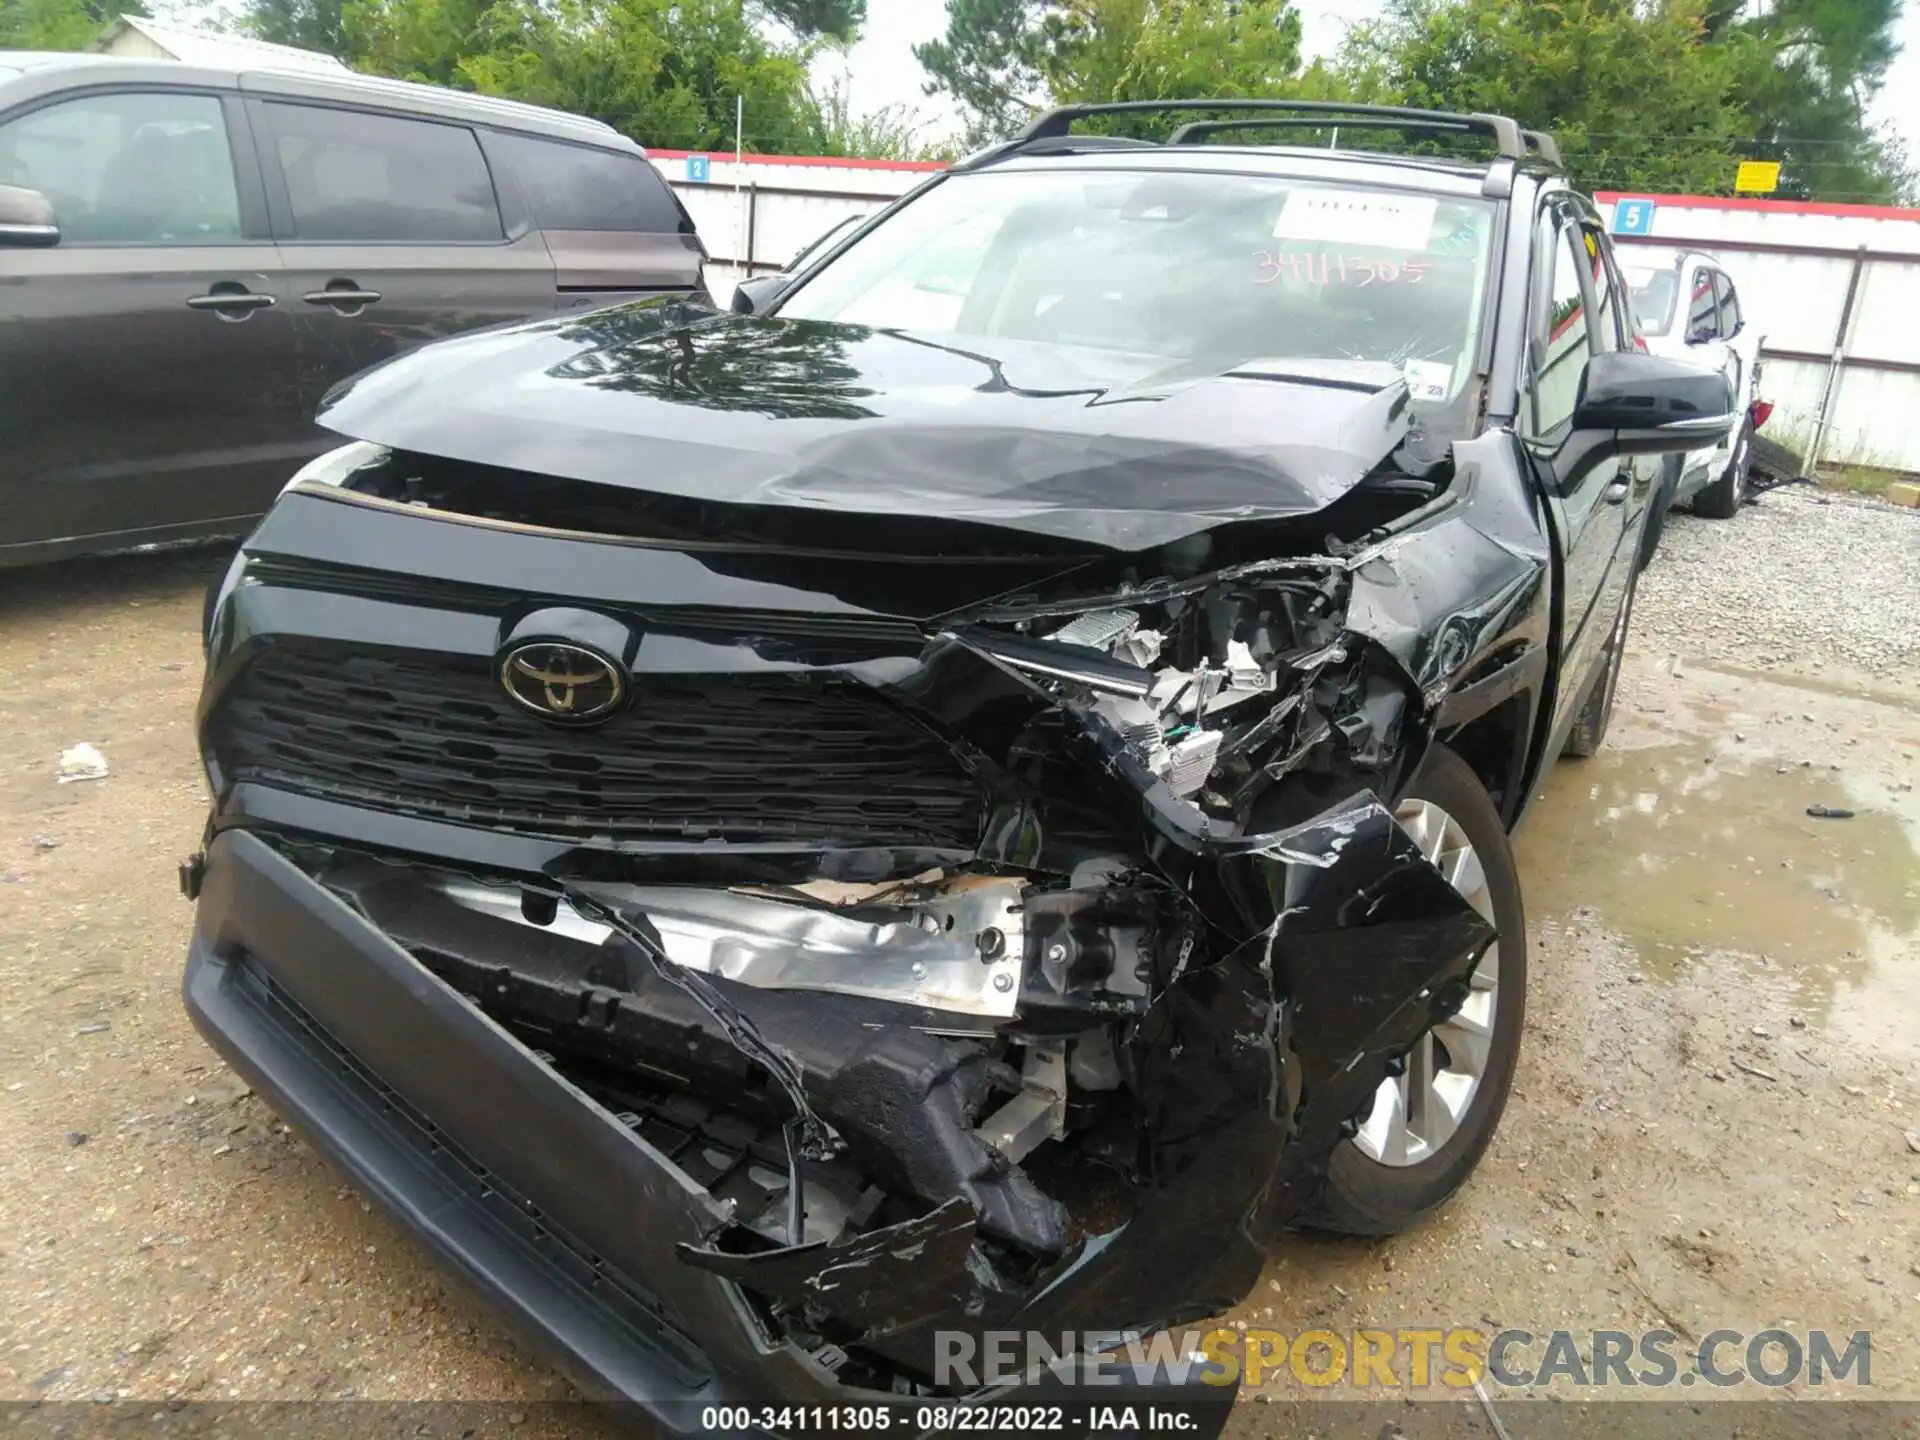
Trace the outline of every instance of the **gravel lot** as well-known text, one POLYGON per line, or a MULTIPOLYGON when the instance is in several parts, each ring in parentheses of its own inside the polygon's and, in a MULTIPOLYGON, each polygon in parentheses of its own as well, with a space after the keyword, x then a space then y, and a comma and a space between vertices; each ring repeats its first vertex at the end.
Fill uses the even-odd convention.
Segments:
MULTIPOLYGON (((1519 841, 1534 962, 1527 1045, 1508 1118, 1474 1183, 1434 1225, 1386 1243, 1304 1239, 1284 1252, 1235 1320, 1284 1327, 1441 1324, 1757 1330, 1771 1324, 1873 1331, 1876 1393, 1920 1399, 1920 1130, 1920 858, 1920 512, 1789 490, 1724 523, 1677 516, 1642 586, 1615 728, 1601 757, 1558 767, 1519 841), (1848 821, 1809 820, 1805 806, 1832 801, 1857 811, 1848 821)), ((0 729, 11 741, 0 761, 0 1399, 471 1399, 507 1402, 462 1424, 481 1433, 576 1434, 581 1421, 537 1407, 570 1390, 457 1291, 218 1064, 187 1025, 176 994, 190 911, 175 892, 174 863, 197 844, 205 804, 191 739, 201 587, 221 557, 138 556, 0 576, 0 729), (99 745, 113 769, 105 781, 56 785, 60 751, 82 739, 99 745)), ((1251 1395, 1231 1427, 1242 1436, 1292 1433, 1251 1395)), ((1511 1435, 1529 1435, 1528 1396, 1494 1390, 1511 1435)))
POLYGON ((1640 582, 1635 641, 1682 642, 1693 652, 1760 666, 1848 667, 1864 674, 1911 684, 1920 673, 1920 511, 1794 485, 1767 494, 1743 510, 1736 522, 1705 521, 1677 511, 1671 518, 1658 555, 1640 582))

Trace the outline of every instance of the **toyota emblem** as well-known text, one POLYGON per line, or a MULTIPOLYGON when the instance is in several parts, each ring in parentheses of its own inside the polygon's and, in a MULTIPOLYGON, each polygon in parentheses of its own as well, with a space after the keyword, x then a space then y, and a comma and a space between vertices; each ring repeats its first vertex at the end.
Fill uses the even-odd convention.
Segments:
POLYGON ((604 656, 581 646, 556 642, 537 642, 518 645, 505 654, 500 669, 500 684, 509 698, 524 708, 547 720, 578 723, 603 719, 619 708, 627 689, 620 669, 604 656))

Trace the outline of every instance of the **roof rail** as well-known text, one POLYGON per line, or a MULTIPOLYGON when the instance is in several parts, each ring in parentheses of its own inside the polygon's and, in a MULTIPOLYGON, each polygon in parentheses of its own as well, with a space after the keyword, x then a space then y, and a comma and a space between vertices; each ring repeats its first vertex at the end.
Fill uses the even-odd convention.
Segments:
POLYGON ((1324 129, 1387 130, 1441 134, 1464 134, 1479 133, 1469 124, 1459 121, 1416 121, 1366 116, 1329 118, 1325 116, 1276 116, 1190 122, 1175 130, 1165 142, 1168 146, 1200 144, 1218 134, 1250 130, 1316 128, 1324 129))
POLYGON ((1558 168, 1563 166, 1562 157, 1555 138, 1548 132, 1532 130, 1522 131, 1523 139, 1530 153, 1536 154, 1549 164, 1558 168))
POLYGON ((1527 142, 1518 124, 1511 118, 1486 114, 1468 114, 1342 102, 1255 99, 1243 100, 1200 99, 1192 100, 1155 100, 1078 104, 1058 107, 1041 115, 1011 141, 981 157, 982 162, 1006 157, 1042 142, 1067 138, 1074 120, 1100 116, 1191 111, 1279 114, 1318 118, 1327 123, 1344 116, 1344 123, 1376 122, 1384 129, 1390 121, 1411 122, 1423 127, 1486 135, 1494 141, 1498 155, 1518 160, 1528 155, 1527 142))

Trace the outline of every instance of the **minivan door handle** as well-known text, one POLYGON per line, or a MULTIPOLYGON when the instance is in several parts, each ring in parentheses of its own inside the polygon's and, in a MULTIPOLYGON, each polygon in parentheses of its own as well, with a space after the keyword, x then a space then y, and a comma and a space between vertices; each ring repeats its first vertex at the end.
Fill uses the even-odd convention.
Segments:
POLYGON ((343 314, 357 313, 361 308, 382 300, 380 292, 362 288, 356 282, 346 279, 335 279, 322 289, 305 293, 302 298, 308 304, 333 308, 343 314))
POLYGON ((214 311, 221 320, 238 323, 248 318, 254 310, 272 307, 277 302, 273 296, 249 291, 238 282, 224 281, 215 283, 206 294, 188 297, 185 302, 189 308, 214 311))

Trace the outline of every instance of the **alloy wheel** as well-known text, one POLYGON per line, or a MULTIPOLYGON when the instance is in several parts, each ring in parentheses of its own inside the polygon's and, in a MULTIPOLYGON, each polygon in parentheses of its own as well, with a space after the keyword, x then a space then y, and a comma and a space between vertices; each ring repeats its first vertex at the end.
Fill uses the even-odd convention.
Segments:
MULTIPOLYGON (((1384 1081, 1376 1092, 1373 1108, 1352 1139, 1362 1154, 1386 1166, 1402 1167, 1418 1164, 1434 1156, 1459 1129, 1489 1067, 1498 995, 1499 956, 1497 939, 1484 953, 1472 974, 1468 996, 1459 1011, 1425 1033, 1407 1055, 1403 1072, 1384 1081)), ((1453 817, 1432 802, 1414 799, 1401 803, 1394 818, 1467 903, 1491 924, 1495 922, 1492 897, 1483 865, 1464 830, 1453 817)))

